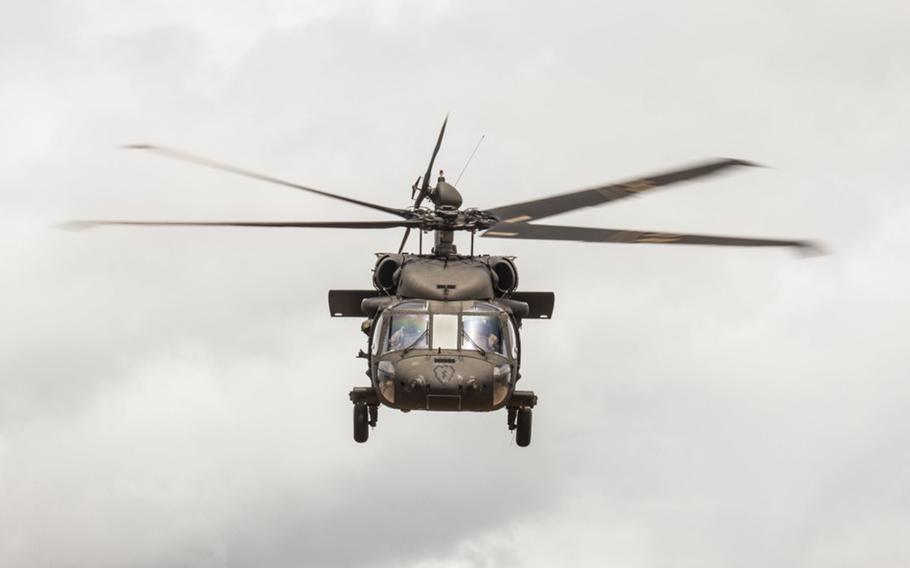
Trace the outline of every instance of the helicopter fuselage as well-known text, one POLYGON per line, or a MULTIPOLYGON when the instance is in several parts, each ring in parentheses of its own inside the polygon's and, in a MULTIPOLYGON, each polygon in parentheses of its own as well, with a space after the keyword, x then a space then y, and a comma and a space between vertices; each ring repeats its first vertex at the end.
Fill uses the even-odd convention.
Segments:
POLYGON ((377 315, 371 323, 370 354, 370 374, 373 387, 381 404, 402 410, 479 411, 495 410, 507 404, 514 390, 518 374, 520 347, 517 327, 511 315, 502 307, 487 301, 449 301, 404 299, 396 302, 377 315))
POLYGON ((554 297, 551 292, 517 292, 518 275, 513 257, 492 256, 424 255, 379 253, 373 272, 373 290, 334 290, 329 293, 330 312, 336 317, 367 316, 361 328, 368 336, 368 350, 359 354, 368 360, 369 387, 356 387, 350 392, 353 403, 368 406, 370 424, 375 424, 377 407, 381 405, 401 410, 456 411, 486 412, 508 407, 510 426, 514 426, 516 413, 521 409, 530 410, 537 402, 533 392, 516 390, 521 360, 520 328, 523 319, 551 317, 554 297))

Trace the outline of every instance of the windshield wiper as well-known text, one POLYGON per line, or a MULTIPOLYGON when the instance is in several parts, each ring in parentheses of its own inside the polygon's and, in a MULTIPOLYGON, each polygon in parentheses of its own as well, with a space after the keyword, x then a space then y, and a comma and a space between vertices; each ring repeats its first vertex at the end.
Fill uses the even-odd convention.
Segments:
POLYGON ((411 350, 414 349, 418 342, 419 342, 427 335, 428 329, 425 329, 419 336, 404 349, 402 354, 405 355, 411 350))
POLYGON ((488 352, 481 347, 463 330, 462 333, 463 337, 467 338, 470 343, 485 357, 486 357, 487 353, 488 352))

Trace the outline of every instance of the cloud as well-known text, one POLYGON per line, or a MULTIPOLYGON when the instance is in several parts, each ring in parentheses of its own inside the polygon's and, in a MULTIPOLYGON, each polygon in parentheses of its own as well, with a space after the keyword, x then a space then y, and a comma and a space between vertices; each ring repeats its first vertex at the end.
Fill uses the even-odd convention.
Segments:
POLYGON ((910 78, 904 70, 906 8, 896 2, 867 6, 702 1, 684 6, 651 3, 629 6, 469 3, 193 5, 52 2, 4 7, 2 53, 0 264, 0 565, 274 565, 343 566, 724 565, 905 563, 907 421, 904 415, 908 213, 905 129, 910 78), (636 175, 723 154, 776 166, 680 186, 612 206, 576 212, 557 222, 604 227, 819 238, 834 254, 802 261, 783 252, 480 240, 480 251, 518 255, 522 289, 557 291, 555 319, 524 324, 523 384, 540 394, 532 447, 516 449, 501 415, 402 414, 384 409, 368 445, 351 442, 349 388, 365 383, 357 322, 327 317, 326 289, 368 286, 374 251, 397 247, 399 232, 100 230, 76 234, 47 229, 65 218, 375 219, 378 213, 116 148, 128 142, 167 144, 353 197, 403 207, 446 111, 452 114, 439 166, 457 172, 482 133, 488 135, 461 187, 470 206, 489 207, 636 175))

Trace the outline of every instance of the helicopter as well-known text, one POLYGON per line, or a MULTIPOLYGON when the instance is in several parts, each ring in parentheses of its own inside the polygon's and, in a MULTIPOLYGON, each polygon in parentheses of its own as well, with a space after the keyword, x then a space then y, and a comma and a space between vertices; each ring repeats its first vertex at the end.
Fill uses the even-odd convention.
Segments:
POLYGON ((339 200, 396 216, 390 221, 311 222, 171 221, 98 220, 66 222, 65 228, 81 229, 107 225, 147 226, 260 227, 364 229, 406 229, 397 252, 377 252, 370 289, 329 290, 328 301, 331 317, 362 317, 361 330, 367 335, 366 348, 356 355, 366 360, 369 386, 354 386, 348 395, 353 405, 353 438, 363 444, 377 423, 379 406, 401 410, 490 412, 505 408, 508 428, 521 448, 531 443, 532 413, 538 399, 534 391, 516 388, 521 376, 521 329, 524 319, 551 319, 555 301, 554 292, 520 290, 515 257, 474 254, 475 234, 483 238, 548 240, 607 243, 763 247, 790 247, 808 253, 820 251, 811 241, 737 237, 539 224, 535 221, 563 213, 636 196, 662 187, 757 163, 736 159, 718 159, 649 176, 487 209, 463 208, 463 197, 441 170, 434 186, 429 183, 449 119, 445 117, 425 172, 411 187, 412 204, 406 208, 394 208, 323 191, 169 148, 145 144, 125 146, 339 200), (470 233, 470 253, 460 255, 453 240, 456 232, 470 233), (412 230, 419 232, 418 253, 405 252, 412 230), (423 251, 423 235, 432 232, 435 238, 428 254, 423 251))

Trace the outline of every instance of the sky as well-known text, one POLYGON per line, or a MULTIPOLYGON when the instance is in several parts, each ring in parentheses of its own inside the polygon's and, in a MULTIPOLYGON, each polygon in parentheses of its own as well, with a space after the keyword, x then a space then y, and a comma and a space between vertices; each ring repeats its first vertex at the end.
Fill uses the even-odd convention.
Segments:
POLYGON ((21 567, 272 566, 404 566, 418 568, 569 565, 642 567, 905 566, 910 562, 910 352, 908 342, 910 259, 910 4, 900 1, 497 2, 413 1, 363 2, 140 2, 41 0, 0 4, 0 469, 0 565, 21 567), (405 207, 447 112, 451 116, 437 166, 457 173, 482 135, 486 138, 458 187, 468 206, 486 208, 648 174, 718 156, 753 160, 767 167, 746 169, 553 218, 553 224, 818 240, 829 254, 805 259, 786 250, 479 240, 478 252, 516 255, 521 289, 556 291, 554 320, 524 322, 521 387, 538 393, 532 446, 518 449, 502 413, 407 413, 384 409, 367 445, 351 440, 350 387, 366 385, 359 320, 328 317, 327 289, 369 287, 375 252, 397 248, 401 230, 371 232, 268 229, 104 229, 75 233, 52 228, 66 219, 375 220, 378 212, 118 147, 135 142, 172 146, 359 199, 405 207))

